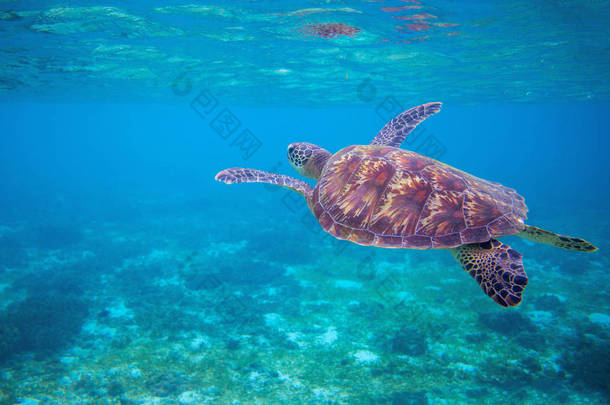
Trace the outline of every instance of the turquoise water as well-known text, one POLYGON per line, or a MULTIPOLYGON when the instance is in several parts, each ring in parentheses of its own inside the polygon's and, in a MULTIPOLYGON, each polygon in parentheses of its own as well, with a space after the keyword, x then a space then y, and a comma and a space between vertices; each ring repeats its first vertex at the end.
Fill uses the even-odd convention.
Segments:
POLYGON ((473 2, 397 1, 250 2, 169 3, 0 1, 0 404, 482 404, 503 401, 522 404, 602 404, 610 398, 609 179, 610 83, 610 8, 607 1, 473 2), (505 309, 490 300, 446 251, 372 248, 338 240, 323 231, 300 196, 282 188, 258 184, 229 186, 213 180, 221 169, 246 166, 301 178, 286 160, 286 146, 293 142, 313 142, 333 152, 351 144, 368 144, 388 120, 405 109, 431 101, 443 101, 442 111, 424 122, 407 139, 402 147, 433 157, 472 174, 516 189, 529 206, 528 224, 588 240, 600 249, 592 253, 568 251, 510 236, 501 239, 521 253, 529 281, 520 306, 505 309))

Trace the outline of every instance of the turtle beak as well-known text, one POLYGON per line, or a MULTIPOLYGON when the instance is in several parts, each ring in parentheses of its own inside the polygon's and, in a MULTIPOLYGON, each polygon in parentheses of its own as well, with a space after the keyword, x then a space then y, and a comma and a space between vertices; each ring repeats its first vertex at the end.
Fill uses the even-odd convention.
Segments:
POLYGON ((287 149, 287 157, 291 164, 292 162, 293 164, 293 153, 295 149, 295 145, 294 144, 290 144, 287 149))

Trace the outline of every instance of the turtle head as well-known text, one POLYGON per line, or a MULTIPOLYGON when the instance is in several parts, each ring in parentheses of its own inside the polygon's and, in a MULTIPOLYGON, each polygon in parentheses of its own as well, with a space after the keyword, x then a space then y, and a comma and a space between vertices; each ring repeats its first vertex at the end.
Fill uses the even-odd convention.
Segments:
POLYGON ((308 143, 293 143, 288 146, 287 155, 291 165, 298 173, 306 177, 318 180, 326 163, 331 155, 328 151, 316 145, 308 143))

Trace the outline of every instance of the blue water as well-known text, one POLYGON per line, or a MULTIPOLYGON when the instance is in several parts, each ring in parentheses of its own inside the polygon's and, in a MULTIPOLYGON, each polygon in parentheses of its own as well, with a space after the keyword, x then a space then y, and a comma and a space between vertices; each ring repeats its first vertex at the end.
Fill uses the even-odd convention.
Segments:
POLYGON ((610 293, 608 286, 610 218, 610 140, 610 8, 607 1, 502 2, 419 1, 157 3, 1 2, 0 12, 0 404, 324 404, 607 403, 610 396, 610 293), (257 184, 229 186, 213 180, 217 172, 228 167, 250 167, 299 177, 286 160, 286 146, 293 142, 314 142, 333 153, 350 144, 368 144, 386 121, 402 110, 431 101, 444 102, 441 112, 422 123, 402 146, 515 189, 526 199, 529 224, 584 239, 600 248, 594 253, 572 252, 511 237, 501 239, 521 253, 529 281, 520 307, 504 309, 488 298, 447 252, 372 248, 334 239, 320 228, 301 197, 281 188, 257 184), (353 29, 329 36, 315 27, 338 22, 353 29), (232 133, 218 130, 218 115, 233 117, 232 133))

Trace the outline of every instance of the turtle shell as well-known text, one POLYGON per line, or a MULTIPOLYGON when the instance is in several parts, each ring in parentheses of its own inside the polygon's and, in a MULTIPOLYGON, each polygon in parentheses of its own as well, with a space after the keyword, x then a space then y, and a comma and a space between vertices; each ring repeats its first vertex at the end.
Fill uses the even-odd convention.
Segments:
POLYGON ((420 249, 456 247, 463 244, 484 242, 493 237, 518 233, 524 229, 527 209, 523 198, 513 190, 496 183, 484 180, 422 155, 393 147, 372 145, 355 145, 343 149, 329 159, 314 190, 310 204, 314 214, 324 229, 339 239, 346 239, 359 244, 393 248, 411 248, 420 249))

